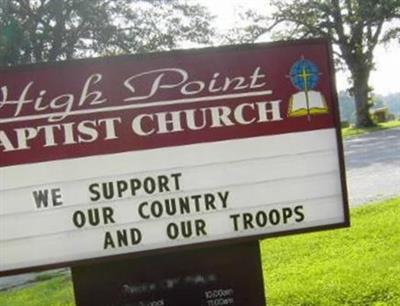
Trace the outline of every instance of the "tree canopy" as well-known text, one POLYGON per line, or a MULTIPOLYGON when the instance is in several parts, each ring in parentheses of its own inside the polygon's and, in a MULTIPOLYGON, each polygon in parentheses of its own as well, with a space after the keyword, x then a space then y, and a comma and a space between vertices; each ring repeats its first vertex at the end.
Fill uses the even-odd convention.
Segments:
POLYGON ((102 55, 121 54, 173 49, 183 41, 188 41, 200 44, 204 44, 210 41, 213 31, 211 24, 213 18, 203 6, 184 3, 178 0, 80 0, 0 0, 0 66, 70 59, 102 55))
POLYGON ((400 26, 394 20, 400 20, 400 0, 273 0, 269 2, 273 10, 272 17, 262 17, 255 12, 248 14, 254 21, 254 27, 247 26, 240 31, 239 42, 244 37, 253 37, 257 34, 273 31, 273 37, 278 39, 322 37, 329 39, 336 46, 335 51, 338 57, 350 71, 352 84, 351 90, 356 102, 357 126, 368 126, 373 124, 369 115, 369 94, 370 88, 368 83, 371 70, 374 68, 374 49, 380 43, 393 39, 400 41, 400 26))

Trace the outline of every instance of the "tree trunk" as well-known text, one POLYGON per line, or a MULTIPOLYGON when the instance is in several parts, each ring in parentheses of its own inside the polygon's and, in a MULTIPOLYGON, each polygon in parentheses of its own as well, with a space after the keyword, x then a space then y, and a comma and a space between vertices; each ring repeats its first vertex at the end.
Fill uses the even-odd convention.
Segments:
POLYGON ((357 128, 374 126, 375 125, 370 116, 369 109, 370 108, 368 96, 369 90, 368 82, 369 78, 369 71, 366 72, 358 70, 357 72, 353 73, 353 79, 354 85, 353 92, 355 101, 356 115, 356 126, 357 128))

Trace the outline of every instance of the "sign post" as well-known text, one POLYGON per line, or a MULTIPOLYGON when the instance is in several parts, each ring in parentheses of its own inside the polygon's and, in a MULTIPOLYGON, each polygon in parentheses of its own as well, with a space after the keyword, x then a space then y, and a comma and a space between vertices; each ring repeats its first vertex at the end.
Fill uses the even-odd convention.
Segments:
POLYGON ((194 247, 213 247, 221 244, 249 242, 268 237, 350 226, 342 148, 330 46, 326 40, 305 40, 301 41, 180 51, 26 66, 0 70, 0 228, 0 276, 56 267, 85 265, 158 253, 189 250, 194 247))

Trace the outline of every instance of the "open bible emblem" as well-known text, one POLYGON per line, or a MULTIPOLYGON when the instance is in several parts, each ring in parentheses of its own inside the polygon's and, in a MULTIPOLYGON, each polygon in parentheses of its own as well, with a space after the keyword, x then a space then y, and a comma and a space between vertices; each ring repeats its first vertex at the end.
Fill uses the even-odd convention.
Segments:
POLYGON ((328 108, 324 97, 320 92, 315 90, 321 75, 317 66, 309 60, 302 58, 294 63, 291 68, 289 76, 293 86, 300 90, 300 91, 292 95, 289 101, 288 117, 296 117, 307 116, 308 120, 311 121, 311 115, 328 114, 328 108))

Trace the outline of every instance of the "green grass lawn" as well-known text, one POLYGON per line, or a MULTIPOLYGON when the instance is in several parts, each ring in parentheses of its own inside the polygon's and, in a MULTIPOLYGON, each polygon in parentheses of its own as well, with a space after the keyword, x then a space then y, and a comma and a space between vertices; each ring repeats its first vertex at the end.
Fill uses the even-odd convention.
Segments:
POLYGON ((44 279, 33 284, 26 286, 25 288, 0 292, 0 305, 5 306, 71 306, 75 305, 71 277, 63 275, 65 276, 58 276, 51 279, 44 279))
MULTIPOLYGON (((261 244, 263 265, 268 305, 302 305, 306 306, 317 305, 372 305, 376 306, 391 305, 400 305, 400 197, 352 210, 352 228, 335 230, 265 240, 261 244)), ((41 281, 24 288, 0 292, 0 305, 5 306, 66 306, 74 305, 71 279, 67 276, 58 276, 51 279, 45 278, 41 281)))
POLYGON ((263 265, 268 305, 373 305, 377 306, 390 305, 400 305, 400 198, 396 198, 377 205, 370 205, 352 210, 351 228, 288 237, 263 241, 261 245, 263 265))
POLYGON ((400 120, 394 120, 396 121, 392 121, 381 123, 380 122, 377 126, 368 128, 354 128, 350 127, 346 128, 342 128, 342 134, 343 138, 348 138, 348 137, 360 135, 375 131, 393 128, 400 127, 400 120))

